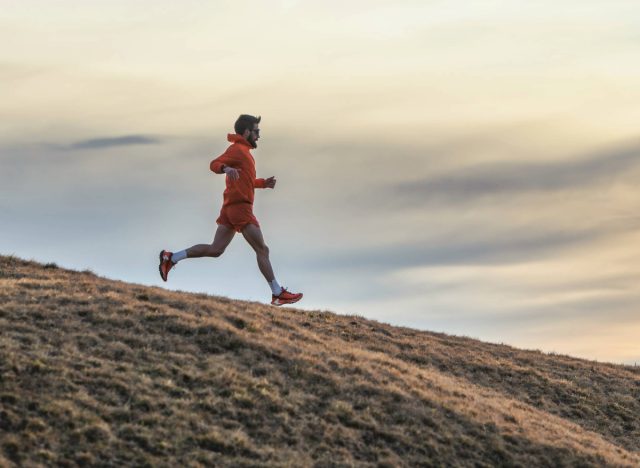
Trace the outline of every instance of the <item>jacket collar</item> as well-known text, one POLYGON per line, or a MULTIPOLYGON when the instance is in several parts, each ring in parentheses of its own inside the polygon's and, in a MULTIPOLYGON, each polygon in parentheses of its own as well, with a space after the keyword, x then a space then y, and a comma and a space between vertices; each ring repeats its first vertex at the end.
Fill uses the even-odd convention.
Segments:
POLYGON ((229 133, 227 136, 227 138, 229 142, 241 144, 246 146, 252 149, 252 147, 250 143, 241 135, 237 134, 233 134, 229 133))

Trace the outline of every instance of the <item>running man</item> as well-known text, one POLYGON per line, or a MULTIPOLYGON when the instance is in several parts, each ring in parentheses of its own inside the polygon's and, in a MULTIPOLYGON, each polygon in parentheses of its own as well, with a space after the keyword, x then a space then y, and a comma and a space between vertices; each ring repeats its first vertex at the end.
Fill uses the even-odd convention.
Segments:
POLYGON ((273 176, 266 179, 256 178, 255 161, 249 150, 255 149, 260 136, 259 125, 261 118, 248 115, 240 115, 234 126, 235 134, 228 134, 227 139, 232 143, 223 154, 210 163, 210 170, 218 174, 226 174, 226 188, 223 195, 223 205, 217 221, 218 227, 212 244, 198 244, 175 253, 165 250, 160 251, 160 276, 166 282, 170 270, 180 261, 186 258, 211 257, 220 257, 234 237, 236 232, 240 232, 256 252, 258 267, 272 289, 272 304, 278 306, 295 303, 302 298, 303 293, 292 293, 280 286, 276 280, 269 258, 269 250, 264 241, 259 223, 253 213, 254 188, 275 188, 276 180, 273 176))

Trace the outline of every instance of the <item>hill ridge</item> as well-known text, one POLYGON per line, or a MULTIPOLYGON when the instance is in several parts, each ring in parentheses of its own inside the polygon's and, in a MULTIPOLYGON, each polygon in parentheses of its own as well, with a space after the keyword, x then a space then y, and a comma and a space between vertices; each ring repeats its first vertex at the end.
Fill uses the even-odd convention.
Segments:
POLYGON ((633 466, 640 463, 640 369, 530 351, 470 339, 388 325, 355 316, 341 316, 327 312, 286 309, 201 294, 177 292, 101 278, 89 272, 79 272, 0 255, 0 430, 0 464, 69 464, 175 466, 420 466, 443 464, 456 466, 539 465, 633 466))

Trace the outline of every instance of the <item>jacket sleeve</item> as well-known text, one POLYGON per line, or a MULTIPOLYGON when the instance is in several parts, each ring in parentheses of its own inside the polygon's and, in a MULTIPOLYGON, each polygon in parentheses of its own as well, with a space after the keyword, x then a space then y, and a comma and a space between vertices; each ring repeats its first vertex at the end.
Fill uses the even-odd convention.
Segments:
POLYGON ((265 179, 263 178, 256 178, 254 181, 254 188, 265 188, 265 179))
POLYGON ((230 152, 226 152, 217 158, 211 161, 210 166, 210 170, 218 174, 222 174, 222 166, 224 165, 233 167, 234 160, 229 153, 230 152))

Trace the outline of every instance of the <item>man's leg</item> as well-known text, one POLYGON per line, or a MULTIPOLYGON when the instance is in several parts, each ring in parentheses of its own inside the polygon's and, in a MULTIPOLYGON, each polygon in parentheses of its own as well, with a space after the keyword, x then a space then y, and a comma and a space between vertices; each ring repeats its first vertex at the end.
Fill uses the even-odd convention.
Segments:
POLYGON ((186 258, 205 257, 218 257, 223 253, 235 235, 235 231, 231 227, 219 224, 212 244, 201 244, 195 245, 188 249, 173 253, 164 249, 160 253, 159 273, 163 281, 167 281, 169 273, 176 263, 186 258))
POLYGON ((213 244, 198 244, 186 249, 187 258, 212 257, 218 257, 223 254, 226 248, 232 240, 235 234, 235 230, 228 226, 219 224, 215 234, 213 244))
POLYGON ((274 281, 275 277, 269 258, 269 250, 264 241, 262 233, 260 228, 253 224, 247 224, 242 231, 244 237, 254 250, 256 252, 258 265, 261 272, 269 284, 270 284, 274 281))
POLYGON ((281 287, 276 280, 269 258, 269 250, 264 241, 260 228, 253 224, 249 224, 241 231, 244 237, 256 252, 258 264, 260 270, 272 289, 272 299, 271 304, 279 306, 294 303, 298 301, 303 297, 303 293, 292 293, 281 287))

